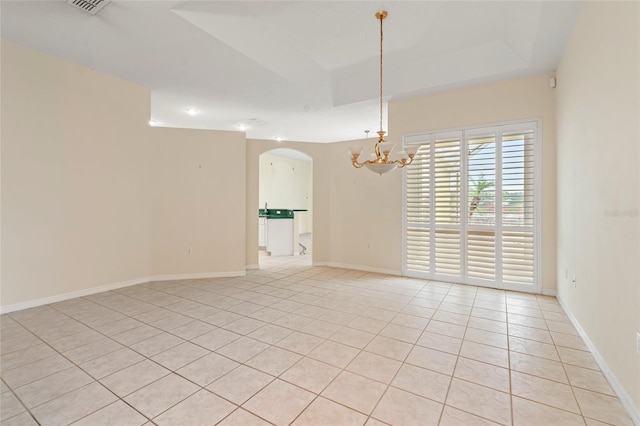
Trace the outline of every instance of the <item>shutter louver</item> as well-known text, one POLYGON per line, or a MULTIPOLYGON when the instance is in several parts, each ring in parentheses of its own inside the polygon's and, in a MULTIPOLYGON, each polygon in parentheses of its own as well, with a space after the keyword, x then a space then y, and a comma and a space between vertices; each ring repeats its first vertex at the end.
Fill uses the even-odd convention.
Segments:
POLYGON ((502 253, 503 277, 503 281, 512 283, 533 284, 533 264, 534 240, 532 232, 503 232, 502 239, 502 244, 503 248, 502 253))
POLYGON ((435 264, 435 272, 440 275, 447 275, 460 276, 460 231, 453 229, 436 229, 435 242, 436 257, 435 264))
POLYGON ((487 280, 491 281, 495 280, 495 233, 491 230, 485 231, 468 231, 467 238, 467 272, 469 277, 482 280, 487 280))
POLYGON ((406 247, 406 260, 408 268, 415 271, 428 272, 430 271, 430 230, 427 228, 408 228, 407 232, 406 247))

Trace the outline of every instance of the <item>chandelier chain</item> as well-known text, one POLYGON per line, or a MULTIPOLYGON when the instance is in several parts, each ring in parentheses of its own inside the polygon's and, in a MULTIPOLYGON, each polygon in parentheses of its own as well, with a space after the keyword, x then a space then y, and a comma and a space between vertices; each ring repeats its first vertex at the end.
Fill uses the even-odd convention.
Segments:
POLYGON ((383 21, 384 17, 382 15, 379 20, 380 20, 380 78, 379 85, 380 117, 380 131, 384 130, 382 126, 383 118, 383 21))

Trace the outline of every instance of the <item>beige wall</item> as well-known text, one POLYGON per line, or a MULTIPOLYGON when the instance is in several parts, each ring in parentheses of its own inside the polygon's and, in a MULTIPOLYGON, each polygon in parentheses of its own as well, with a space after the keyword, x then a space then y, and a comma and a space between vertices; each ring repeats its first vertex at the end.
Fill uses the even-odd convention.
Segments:
POLYGON ((402 171, 396 170, 381 176, 363 168, 359 169, 354 168, 349 160, 348 149, 351 145, 361 146, 364 142, 365 149, 362 156, 368 156, 372 151, 377 139, 370 138, 363 140, 330 144, 330 157, 333 161, 330 177, 331 204, 335 207, 330 210, 330 233, 331 237, 330 260, 332 264, 363 268, 369 270, 394 274, 400 274, 402 269, 402 171))
MULTIPOLYGON (((408 134, 519 120, 542 118, 541 144, 542 157, 541 220, 541 271, 543 291, 552 292, 556 290, 556 144, 555 89, 549 88, 549 79, 553 74, 543 74, 534 76, 413 98, 389 103, 389 122, 390 136, 386 139, 401 143, 402 136, 408 134)), ((397 175, 388 181, 385 175, 381 181, 395 204, 400 205, 401 201, 401 180, 397 175)), ((392 211, 382 223, 395 229, 401 229, 401 211, 392 211)), ((400 259, 399 255, 394 253, 394 257, 400 259)), ((393 246, 398 245, 393 240, 393 246)))
POLYGON ((587 2, 575 25, 558 72, 558 294, 564 305, 575 318, 635 405, 636 421, 640 421, 640 358, 636 351, 636 332, 640 331, 640 220, 639 216, 640 168, 640 42, 640 6, 638 2, 587 2), (575 274, 576 286, 572 286, 569 281, 575 274))
POLYGON ((149 90, 4 41, 2 45, 2 114, 1 121, 2 157, 2 258, 0 304, 5 311, 99 290, 101 286, 109 287, 146 281, 150 278, 243 274, 245 267, 245 169, 246 145, 243 133, 149 127, 149 90), (220 162, 217 158, 236 158, 241 162, 220 162))
POLYGON ((313 199, 312 162, 284 157, 276 155, 271 155, 267 152, 261 155, 259 161, 260 172, 259 181, 259 207, 264 208, 266 202, 270 209, 276 208, 308 210, 304 212, 295 212, 296 216, 299 220, 299 233, 308 233, 312 232, 312 203, 313 199))
POLYGON ((2 263, 1 306, 7 306, 148 276, 151 268, 151 200, 148 120, 149 116, 149 94, 148 90, 103 74, 3 41, 1 47, 2 114, 1 119, 2 161, 2 263))
POLYGON ((260 155, 270 150, 278 148, 288 148, 302 152, 312 158, 312 176, 313 186, 312 195, 313 217, 312 240, 312 258, 315 263, 325 263, 329 261, 330 239, 329 231, 330 227, 329 215, 331 200, 329 190, 330 162, 328 145, 324 144, 286 141, 280 142, 265 140, 248 139, 246 157, 246 204, 247 208, 246 221, 246 264, 248 268, 254 268, 258 266, 258 226, 257 215, 258 209, 264 207, 259 205, 259 161, 260 155))
POLYGON ((246 145, 243 132, 231 132, 165 128, 150 128, 152 140, 153 178, 152 182, 153 198, 153 265, 152 272, 154 276, 176 275, 195 276, 236 275, 244 273, 245 267, 245 166, 246 145))

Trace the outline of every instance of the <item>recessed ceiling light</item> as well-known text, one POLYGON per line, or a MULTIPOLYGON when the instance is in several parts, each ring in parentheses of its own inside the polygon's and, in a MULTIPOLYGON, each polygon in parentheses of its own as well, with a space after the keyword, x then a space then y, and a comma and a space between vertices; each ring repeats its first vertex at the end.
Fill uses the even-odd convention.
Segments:
POLYGON ((241 131, 246 131, 248 129, 248 125, 244 124, 238 124, 236 127, 241 131))
POLYGON ((194 108, 190 107, 186 109, 187 114, 191 115, 195 115, 199 112, 194 108))
POLYGON ((276 136, 274 139, 278 142, 280 142, 284 140, 285 139, 281 136, 276 136))
POLYGON ((152 120, 148 120, 150 121, 148 122, 150 126, 155 126, 159 123, 155 120, 151 119, 152 120))

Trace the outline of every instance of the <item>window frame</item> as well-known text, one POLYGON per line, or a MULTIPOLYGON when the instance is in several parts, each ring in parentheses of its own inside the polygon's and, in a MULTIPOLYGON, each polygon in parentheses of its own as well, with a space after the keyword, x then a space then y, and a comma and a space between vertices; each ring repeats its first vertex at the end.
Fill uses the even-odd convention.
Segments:
MULTIPOLYGON (((408 255, 408 224, 407 191, 407 168, 403 169, 402 190, 402 275, 408 277, 449 282, 454 283, 540 294, 542 290, 541 271, 542 222, 541 218, 542 206, 542 186, 541 181, 542 159, 542 143, 543 125, 541 117, 438 130, 417 132, 403 135, 402 140, 402 146, 419 144, 426 139, 430 140, 432 150, 434 137, 440 139, 444 136, 456 134, 461 134, 460 165, 461 180, 460 197, 460 276, 442 275, 435 274, 435 267, 430 266, 432 272, 413 271, 408 269, 407 261, 408 255), (467 142, 469 138, 477 134, 494 132, 502 134, 520 129, 527 130, 534 129, 534 142, 533 215, 533 284, 506 283, 495 278, 491 281, 474 279, 467 276, 467 264, 468 232, 469 226, 466 216, 468 209, 468 167, 467 142)), ((430 162, 430 170, 431 190, 429 196, 433 201, 434 161, 430 162)), ((495 231, 495 247, 501 246, 501 236, 495 231)), ((496 272, 502 265, 502 256, 496 256, 496 272)), ((508 231, 510 227, 505 227, 501 222, 498 230, 497 224, 493 227, 498 231, 508 231)), ((434 256, 435 241, 430 241, 430 251, 432 261, 434 256)), ((501 195, 496 195, 496 203, 503 200, 501 195)), ((502 173, 502 167, 500 173, 496 173, 496 180, 502 173)), ((430 209, 436 208, 432 203, 430 209)))

